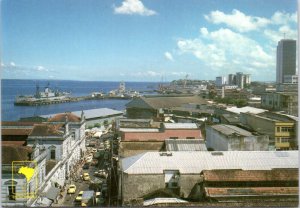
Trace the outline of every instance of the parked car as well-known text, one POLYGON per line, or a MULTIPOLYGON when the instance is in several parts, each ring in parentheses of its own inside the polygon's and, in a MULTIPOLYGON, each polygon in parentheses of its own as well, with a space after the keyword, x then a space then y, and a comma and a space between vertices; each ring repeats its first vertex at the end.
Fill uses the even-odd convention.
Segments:
POLYGON ((75 199, 75 201, 77 201, 78 202, 82 200, 83 191, 80 191, 78 195, 75 199))
POLYGON ((83 180, 85 181, 89 181, 90 179, 89 173, 83 173, 83 180))
POLYGON ((76 191, 76 186, 73 184, 71 184, 68 189, 67 192, 69 194, 74 194, 76 191))

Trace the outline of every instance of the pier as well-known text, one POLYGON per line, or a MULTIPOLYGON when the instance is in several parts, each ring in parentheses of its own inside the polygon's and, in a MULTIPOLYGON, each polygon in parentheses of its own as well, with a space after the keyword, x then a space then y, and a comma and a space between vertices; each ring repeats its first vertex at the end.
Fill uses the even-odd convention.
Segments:
POLYGON ((89 96, 73 97, 68 97, 57 99, 48 99, 30 100, 26 100, 16 101, 15 100, 14 105, 21 106, 34 106, 47 105, 65 103, 72 102, 76 102, 88 100, 94 100, 113 99, 117 99, 128 100, 134 98, 130 96, 115 96, 107 95, 94 97, 90 95, 89 96))

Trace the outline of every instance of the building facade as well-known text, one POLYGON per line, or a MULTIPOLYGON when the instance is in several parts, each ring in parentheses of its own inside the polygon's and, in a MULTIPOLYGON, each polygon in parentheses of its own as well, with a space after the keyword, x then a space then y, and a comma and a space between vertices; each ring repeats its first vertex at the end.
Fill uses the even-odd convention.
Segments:
POLYGON ((265 135, 254 135, 250 132, 235 126, 231 125, 220 125, 206 126, 206 142, 207 148, 217 151, 234 151, 238 150, 243 151, 265 151, 269 150, 269 136, 265 135))
POLYGON ((133 201, 138 199, 142 199, 146 196, 155 193, 160 190, 163 190, 184 199, 199 199, 201 195, 199 184, 203 179, 199 174, 204 170, 217 170, 224 169, 228 170, 228 174, 236 170, 271 170, 275 168, 289 169, 292 168, 298 168, 298 151, 292 151, 277 152, 271 151, 234 151, 216 152, 200 151, 182 152, 178 151, 169 153, 157 152, 149 152, 122 159, 120 165, 119 186, 119 197, 123 205, 128 204, 133 201))
POLYGON ((261 107, 269 110, 278 111, 282 111, 286 113, 294 116, 298 116, 298 94, 297 92, 293 92, 289 91, 291 92, 274 92, 266 93, 261 96, 261 107))
POLYGON ((216 87, 221 87, 226 84, 227 84, 227 81, 225 76, 220 76, 216 77, 216 79, 215 83, 216 87))
POLYGON ((270 139, 270 146, 271 150, 273 147, 277 150, 285 150, 296 149, 298 148, 297 133, 297 122, 287 116, 268 112, 269 113, 264 113, 255 115, 250 113, 241 113, 240 118, 241 122, 245 125, 249 126, 254 130, 260 133, 269 135, 270 139))

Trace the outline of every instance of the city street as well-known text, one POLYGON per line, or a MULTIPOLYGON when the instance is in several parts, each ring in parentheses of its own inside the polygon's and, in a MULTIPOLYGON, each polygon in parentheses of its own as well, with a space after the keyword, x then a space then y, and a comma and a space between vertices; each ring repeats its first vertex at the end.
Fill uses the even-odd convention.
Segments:
MULTIPOLYGON (((93 163, 88 163, 89 165, 88 169, 82 169, 83 164, 76 168, 80 168, 76 172, 75 178, 79 180, 72 180, 67 184, 63 200, 57 206, 65 206, 69 207, 74 206, 80 206, 82 205, 74 200, 78 195, 80 191, 84 191, 93 190, 92 186, 90 186, 93 181, 97 181, 102 180, 102 185, 96 190, 93 191, 97 191, 101 192, 102 197, 105 202, 104 206, 109 204, 114 205, 117 203, 117 180, 118 182, 117 175, 117 162, 112 162, 111 153, 111 146, 113 138, 107 135, 102 138, 98 139, 87 138, 87 144, 93 144, 93 147, 87 147, 87 151, 84 158, 87 159, 88 155, 92 154, 94 148, 93 160, 97 160, 98 163, 95 165, 91 165, 93 163), (107 173, 107 179, 103 178, 95 177, 95 172, 100 170, 105 170, 107 173), (76 187, 76 192, 73 194, 66 194, 68 189, 71 184, 74 184, 76 187), (90 181, 83 181, 81 175, 84 173, 88 173, 90 177, 90 181), (101 151, 102 155, 96 159, 95 154, 99 153, 101 151), (102 148, 105 147, 105 150, 102 148), (113 164, 113 167, 110 165, 113 164), (96 153, 95 148, 97 151, 96 153)), ((113 153, 116 154, 116 149, 115 147, 113 153)))

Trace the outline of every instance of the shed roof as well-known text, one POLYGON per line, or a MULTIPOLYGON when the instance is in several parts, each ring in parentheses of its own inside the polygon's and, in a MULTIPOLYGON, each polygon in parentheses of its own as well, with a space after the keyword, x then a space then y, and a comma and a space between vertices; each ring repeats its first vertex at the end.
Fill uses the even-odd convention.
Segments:
MULTIPOLYGON (((98 118, 105 117, 120 115, 123 115, 123 112, 107 108, 99 108, 97 109, 83 110, 85 118, 88 119, 98 118)), ((74 111, 73 114, 79 117, 81 117, 81 115, 82 111, 74 111)))
POLYGON ((122 132, 142 132, 140 133, 145 132, 159 132, 159 129, 157 128, 120 128, 119 131, 122 132))
POLYGON ((204 140, 200 139, 166 139, 165 142, 167 151, 207 151, 206 144, 205 146, 204 140))
POLYGON ((298 169, 274 169, 272 170, 204 170, 203 172, 204 180, 207 181, 232 181, 230 182, 237 181, 292 181, 298 181, 298 169))
POLYGON ((234 134, 245 136, 252 136, 252 133, 243 129, 240 128, 236 126, 231 125, 219 124, 218 125, 214 125, 210 126, 210 127, 219 132, 227 136, 234 134))
POLYGON ((247 106, 239 108, 235 107, 227 107, 226 110, 233 113, 238 114, 242 113, 241 112, 245 113, 248 112, 253 114, 257 114, 262 113, 268 111, 268 110, 258 108, 247 106))
POLYGON ((203 104, 207 103, 204 99, 199 96, 178 96, 174 97, 162 96, 157 96, 155 97, 141 97, 133 99, 132 101, 126 104, 126 107, 129 108, 133 107, 134 108, 140 108, 145 109, 143 108, 149 109, 147 108, 154 109, 166 108, 175 107, 179 107, 183 104, 192 103, 203 104))
POLYGON ((180 151, 176 152, 172 152, 172 156, 161 156, 159 152, 148 152, 122 159, 121 164, 122 171, 129 174, 162 174, 164 170, 178 170, 182 173, 195 173, 200 174, 200 172, 204 170, 223 169, 261 170, 270 170, 276 168, 298 168, 298 151, 282 151, 281 154, 277 154, 276 151, 229 151, 219 152, 197 151, 183 152, 180 151))
POLYGON ((30 136, 63 136, 64 134, 64 133, 61 129, 63 126, 63 124, 36 124, 33 129, 31 133, 30 132, 30 136))
POLYGON ((198 129, 198 126, 194 123, 165 123, 163 124, 165 129, 198 129))

